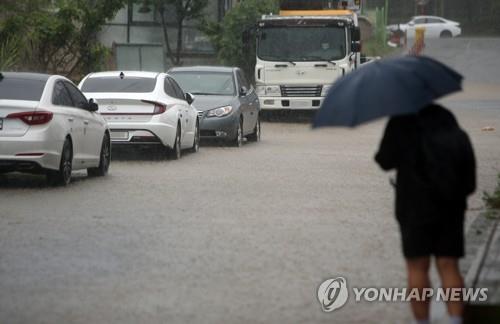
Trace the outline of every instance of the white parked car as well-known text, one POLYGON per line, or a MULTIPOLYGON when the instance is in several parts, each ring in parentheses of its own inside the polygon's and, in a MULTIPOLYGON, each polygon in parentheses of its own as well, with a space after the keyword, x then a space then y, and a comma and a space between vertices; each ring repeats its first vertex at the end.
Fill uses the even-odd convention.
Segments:
POLYGON ((97 113, 98 107, 92 100, 88 101, 73 83, 65 77, 54 75, 9 72, 11 73, 0 73, 0 173, 12 172, 45 173, 51 183, 65 185, 70 182, 72 170, 87 169, 90 176, 103 176, 107 174, 110 163, 110 140, 108 127, 104 118, 97 113))
POLYGON ((80 82, 79 87, 87 96, 97 99, 100 105, 99 111, 107 121, 111 130, 111 139, 114 145, 163 145, 171 159, 180 159, 182 149, 190 149, 194 152, 198 151, 200 131, 197 111, 191 104, 195 98, 190 94, 185 94, 176 82, 166 73, 121 71, 92 73, 88 75, 80 82))
POLYGON ((461 32, 460 23, 435 16, 414 16, 408 23, 400 24, 388 25, 386 29, 390 32, 396 32, 399 30, 407 33, 407 38, 415 38, 415 29, 421 27, 425 28, 425 38, 448 38, 460 36, 461 32))

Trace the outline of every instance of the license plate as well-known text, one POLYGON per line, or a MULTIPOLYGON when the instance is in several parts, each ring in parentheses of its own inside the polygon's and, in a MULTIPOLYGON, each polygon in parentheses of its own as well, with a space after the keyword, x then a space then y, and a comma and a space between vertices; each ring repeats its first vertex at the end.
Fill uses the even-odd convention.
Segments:
POLYGON ((309 100, 291 100, 290 103, 291 108, 309 108, 312 106, 312 102, 309 100))
POLYGON ((0 130, 4 129, 3 128, 3 120, 4 119, 0 118, 0 130))
POLYGON ((129 133, 127 132, 111 132, 111 139, 123 140, 127 140, 129 136, 129 133))

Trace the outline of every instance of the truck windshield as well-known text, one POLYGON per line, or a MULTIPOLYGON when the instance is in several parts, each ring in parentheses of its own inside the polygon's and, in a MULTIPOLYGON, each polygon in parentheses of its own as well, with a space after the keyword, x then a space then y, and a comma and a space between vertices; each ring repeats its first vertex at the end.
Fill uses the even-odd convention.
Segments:
POLYGON ((307 26, 301 27, 289 26, 283 27, 268 27, 262 29, 258 38, 258 45, 257 54, 260 59, 270 61, 326 61, 337 60, 343 58, 347 55, 346 50, 346 35, 345 28, 336 26, 326 27, 307 26))

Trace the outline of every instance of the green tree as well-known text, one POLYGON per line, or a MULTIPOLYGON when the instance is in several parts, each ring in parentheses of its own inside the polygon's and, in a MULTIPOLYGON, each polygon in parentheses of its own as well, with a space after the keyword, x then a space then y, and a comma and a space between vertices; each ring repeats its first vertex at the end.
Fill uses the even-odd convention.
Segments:
MULTIPOLYGON (((183 48, 183 29, 185 21, 198 19, 202 17, 204 10, 208 3, 208 0, 152 0, 152 3, 159 14, 163 31, 163 35, 166 48, 167 54, 173 65, 182 65, 181 59, 181 55, 183 48), (176 44, 175 53, 172 47, 168 32, 169 28, 173 24, 177 30, 176 44), (166 15, 172 8, 175 15, 175 21, 173 22, 168 21, 166 15)), ((144 0, 145 5, 149 5, 149 0, 144 0)))
POLYGON ((13 1, 7 0, 1 9, 5 9, 0 16, 0 44, 6 40, 15 37, 23 39, 21 58, 22 62, 22 69, 33 70, 43 72, 64 74, 68 76, 87 73, 100 68, 106 55, 107 51, 97 40, 97 35, 106 21, 114 16, 118 10, 124 6, 127 0, 108 0, 104 1, 92 0, 19 0, 13 1))
POLYGON ((12 38, 8 38, 4 40, 0 41, 0 71, 4 70, 8 70, 13 68, 19 63, 20 59, 20 50, 21 46, 18 38, 12 38))
POLYGON ((31 13, 39 11, 49 4, 50 0, 2 0, 0 3, 0 70, 14 69, 23 61, 28 43, 26 36, 26 22, 31 13))
POLYGON ((223 64, 241 67, 249 76, 253 75, 253 71, 255 64, 255 37, 248 40, 249 44, 244 44, 242 35, 245 31, 254 30, 258 21, 263 14, 277 13, 279 8, 279 1, 275 0, 246 0, 241 2, 228 12, 221 22, 211 22, 205 21, 201 28, 210 39, 217 52, 218 58, 223 64))
POLYGON ((32 50, 37 56, 40 67, 52 71, 61 71, 71 75, 75 73, 87 73, 100 68, 106 55, 107 51, 97 40, 97 35, 106 21, 114 17, 117 11, 125 5, 126 0, 108 0, 104 1, 90 0, 58 0, 55 8, 35 15, 32 34, 34 41, 32 50))

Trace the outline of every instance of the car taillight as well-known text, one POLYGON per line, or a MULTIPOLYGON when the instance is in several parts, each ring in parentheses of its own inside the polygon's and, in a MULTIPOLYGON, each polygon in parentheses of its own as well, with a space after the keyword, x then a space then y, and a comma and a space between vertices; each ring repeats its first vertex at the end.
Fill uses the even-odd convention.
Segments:
POLYGON ((161 114, 165 112, 167 110, 167 106, 163 104, 157 102, 145 100, 140 100, 145 103, 152 104, 154 105, 154 109, 152 114, 155 115, 161 114))
POLYGON ((161 114, 165 112, 166 110, 166 106, 162 105, 155 105, 154 109, 153 114, 161 114))
POLYGON ((44 111, 31 111, 27 112, 13 113, 6 116, 6 119, 19 119, 28 125, 40 125, 45 124, 51 121, 53 117, 53 113, 52 112, 44 111))

